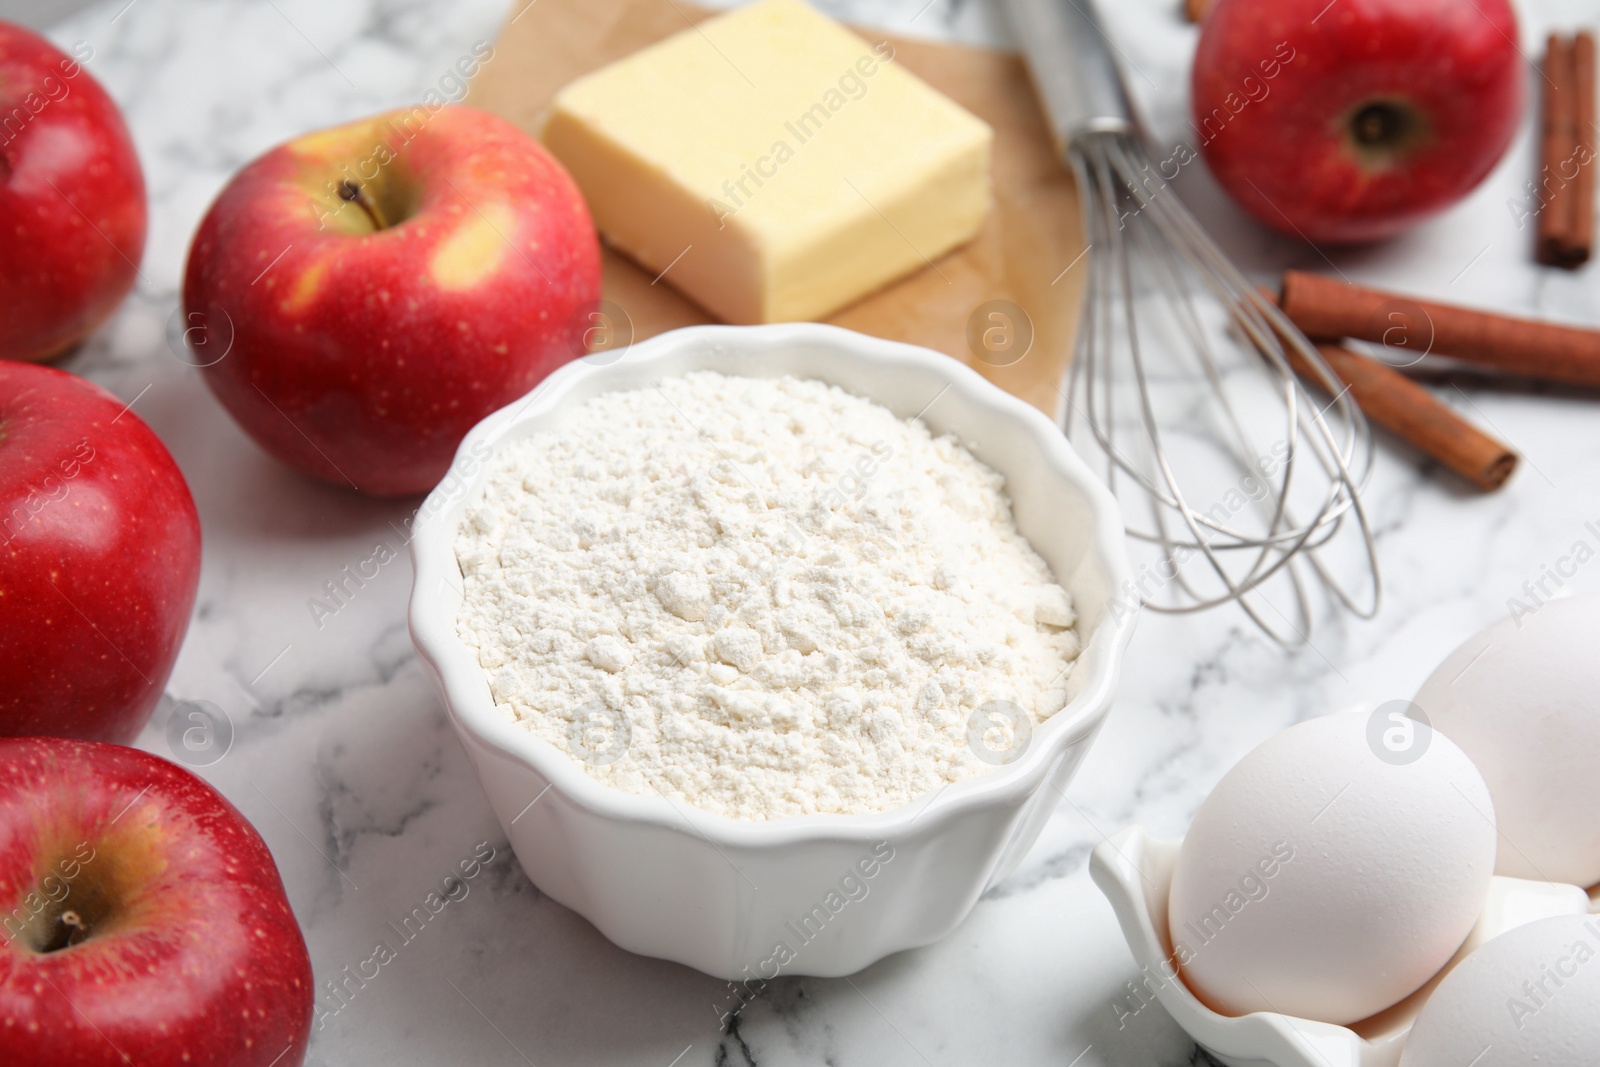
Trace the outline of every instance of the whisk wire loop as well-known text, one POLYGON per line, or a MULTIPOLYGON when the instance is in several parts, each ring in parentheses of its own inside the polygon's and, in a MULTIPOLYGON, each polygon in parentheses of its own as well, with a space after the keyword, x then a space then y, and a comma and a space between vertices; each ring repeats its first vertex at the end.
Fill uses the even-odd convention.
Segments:
POLYGON ((1098 458, 1107 483, 1125 505, 1130 537, 1158 553, 1150 580, 1137 583, 1140 599, 1153 610, 1182 614, 1233 602, 1274 639, 1290 647, 1308 641, 1313 613, 1312 581, 1346 609, 1364 618, 1376 613, 1381 595, 1373 530, 1359 494, 1372 475, 1372 432, 1351 398, 1312 346, 1221 252, 1152 165, 1139 134, 1125 130, 1093 130, 1073 138, 1066 148, 1084 200, 1090 267, 1085 308, 1067 392, 1064 427, 1088 458, 1098 458), (1351 529, 1368 579, 1360 596, 1345 587, 1319 553, 1332 548, 1351 529), (1335 399, 1321 407, 1295 372, 1297 364, 1335 399), (1291 595, 1287 612, 1265 594, 1276 581, 1291 595), (1200 473, 1211 481, 1207 507, 1193 503, 1200 473), (1149 516, 1135 523, 1135 507, 1149 516))

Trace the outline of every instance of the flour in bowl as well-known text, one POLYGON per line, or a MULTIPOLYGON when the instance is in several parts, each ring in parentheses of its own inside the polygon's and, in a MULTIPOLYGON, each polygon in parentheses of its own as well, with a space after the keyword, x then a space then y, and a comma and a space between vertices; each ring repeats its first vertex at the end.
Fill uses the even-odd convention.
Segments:
POLYGON ((867 400, 815 380, 741 378, 699 371, 640 390, 603 394, 570 411, 561 426, 499 447, 485 491, 466 516, 455 545, 466 587, 457 632, 478 654, 499 707, 610 786, 742 819, 887 810, 994 767, 967 739, 974 712, 998 700, 1022 709, 1034 726, 1064 706, 1068 671, 1079 650, 1072 600, 1016 528, 1001 477, 956 442, 867 400))

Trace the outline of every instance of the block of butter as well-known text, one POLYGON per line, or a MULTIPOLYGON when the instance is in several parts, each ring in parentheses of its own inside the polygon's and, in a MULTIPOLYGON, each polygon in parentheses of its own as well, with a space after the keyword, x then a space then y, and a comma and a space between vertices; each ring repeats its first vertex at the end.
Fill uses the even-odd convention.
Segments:
POLYGON ((872 45, 799 0, 759 0, 677 34, 571 83, 558 94, 542 128, 541 139, 574 175, 607 241, 726 322, 744 324, 822 318, 947 252, 975 235, 989 209, 991 128, 895 63, 891 45, 872 45))

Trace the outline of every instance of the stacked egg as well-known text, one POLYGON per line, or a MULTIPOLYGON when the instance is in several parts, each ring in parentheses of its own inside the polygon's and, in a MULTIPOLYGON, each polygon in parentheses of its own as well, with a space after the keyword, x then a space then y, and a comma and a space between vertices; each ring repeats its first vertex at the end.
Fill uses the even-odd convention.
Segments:
MULTIPOLYGON (((1179 853, 1169 894, 1168 923, 1174 956, 1188 988, 1214 1011, 1231 1016, 1267 1011, 1347 1026, 1377 1014, 1418 991, 1452 961, 1478 921, 1493 875, 1590 887, 1600 881, 1600 793, 1592 785, 1600 758, 1600 597, 1548 602, 1532 616, 1506 620, 1471 638, 1444 661, 1410 702, 1395 702, 1369 714, 1345 712, 1299 724, 1258 747, 1225 776, 1200 809, 1179 853)), ((1403 1067, 1590 1064, 1600 1062, 1600 917, 1579 915, 1545 919, 1510 930, 1470 954, 1431 992, 1407 1043, 1403 1067)))

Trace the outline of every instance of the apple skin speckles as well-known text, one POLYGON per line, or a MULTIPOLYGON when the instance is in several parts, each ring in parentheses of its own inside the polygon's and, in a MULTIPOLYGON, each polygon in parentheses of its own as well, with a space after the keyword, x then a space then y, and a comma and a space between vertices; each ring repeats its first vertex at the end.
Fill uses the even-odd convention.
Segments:
POLYGON ((86 921, 86 934, 69 946, 44 951, 27 936, 0 939, 0 1043, 6 1067, 124 1067, 123 1055, 140 1067, 173 1067, 194 1062, 219 1067, 298 1067, 304 1062, 313 1016, 314 981, 308 953, 271 854, 257 832, 219 792, 184 768, 139 750, 98 743, 49 738, 6 738, 0 746, 0 913, 8 914, 44 871, 55 872, 67 891, 53 907, 76 903, 86 921))
POLYGON ((0 360, 0 668, 0 736, 52 735, 131 744, 155 709, 188 628, 202 564, 199 516, 184 476, 159 438, 124 401, 79 376, 52 368, 0 360))
POLYGON ((387 113, 303 137, 269 152, 236 175, 207 213, 191 246, 184 287, 185 312, 234 327, 230 353, 201 372, 211 390, 256 443, 288 465, 317 478, 377 496, 426 492, 443 476, 462 437, 481 418, 529 391, 551 371, 583 353, 583 309, 600 297, 600 249, 588 208, 566 171, 537 141, 513 125, 472 107, 448 106, 387 113), (360 187, 346 200, 339 191, 347 180, 360 187))
POLYGON ((1299 241, 1340 244, 1369 242, 1392 236, 1453 204, 1479 185, 1500 160, 1518 130, 1524 108, 1526 63, 1517 48, 1518 28, 1510 0, 1298 0, 1217 0, 1203 23, 1191 73, 1191 140, 1160 165, 1168 180, 1200 154, 1225 191, 1260 221, 1299 241))

